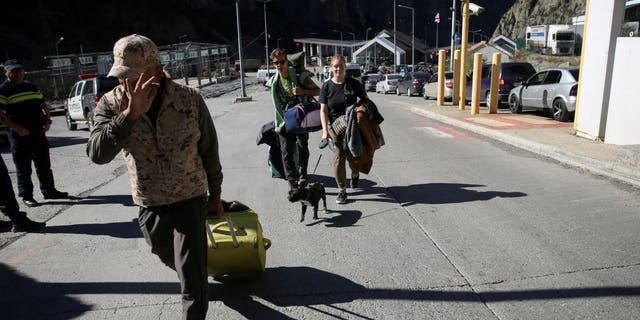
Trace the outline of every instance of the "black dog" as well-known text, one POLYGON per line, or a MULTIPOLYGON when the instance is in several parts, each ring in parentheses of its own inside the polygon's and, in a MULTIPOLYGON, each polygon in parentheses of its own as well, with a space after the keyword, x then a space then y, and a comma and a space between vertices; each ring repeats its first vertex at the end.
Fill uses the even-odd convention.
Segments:
POLYGON ((301 218, 300 222, 304 221, 306 211, 308 206, 312 206, 314 210, 313 218, 318 219, 317 213, 320 199, 322 199, 324 207, 325 212, 327 212, 326 201, 326 195, 324 186, 320 183, 316 182, 307 187, 298 189, 298 191, 290 194, 289 199, 290 202, 295 202, 299 201, 302 205, 301 218))

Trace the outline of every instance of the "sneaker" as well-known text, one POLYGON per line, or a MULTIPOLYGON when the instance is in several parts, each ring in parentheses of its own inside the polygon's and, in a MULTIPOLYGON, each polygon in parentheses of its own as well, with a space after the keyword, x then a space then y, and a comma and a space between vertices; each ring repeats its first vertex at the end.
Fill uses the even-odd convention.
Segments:
POLYGON ((347 201, 347 194, 345 190, 341 190, 338 194, 337 198, 336 199, 336 203, 339 204, 345 204, 347 201))
POLYGON ((358 186, 359 178, 359 174, 352 174, 351 179, 351 187, 352 189, 356 189, 358 186))
POLYGON ((30 232, 39 231, 45 228, 46 223, 42 222, 36 222, 31 220, 27 217, 25 213, 21 212, 21 214, 12 221, 13 223, 12 232, 30 232))
POLYGON ((40 205, 36 200, 31 197, 24 197, 23 196, 22 201, 27 207, 36 207, 40 205))
POLYGON ((54 191, 49 193, 43 194, 44 199, 63 199, 68 197, 68 193, 66 192, 62 192, 60 191, 56 190, 54 191))

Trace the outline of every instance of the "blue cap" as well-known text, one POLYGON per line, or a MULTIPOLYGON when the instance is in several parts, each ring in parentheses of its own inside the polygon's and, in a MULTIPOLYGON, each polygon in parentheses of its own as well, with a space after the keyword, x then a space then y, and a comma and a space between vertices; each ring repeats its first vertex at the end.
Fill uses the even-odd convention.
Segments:
POLYGON ((10 60, 5 61, 2 66, 7 70, 12 71, 16 69, 22 69, 23 67, 23 66, 18 60, 14 59, 10 59, 10 60))

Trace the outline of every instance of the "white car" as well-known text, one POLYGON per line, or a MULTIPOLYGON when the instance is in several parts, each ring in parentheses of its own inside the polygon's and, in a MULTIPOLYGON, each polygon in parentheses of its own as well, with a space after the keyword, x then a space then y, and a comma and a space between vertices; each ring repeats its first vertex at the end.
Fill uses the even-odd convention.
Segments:
POLYGON ((65 102, 67 111, 65 116, 68 130, 76 130, 78 123, 86 124, 91 131, 93 124, 93 114, 97 103, 103 94, 115 88, 119 83, 117 78, 102 76, 97 76, 94 74, 84 74, 79 75, 80 81, 76 82, 70 91, 68 98, 65 102))
POLYGON ((376 93, 382 93, 386 94, 389 92, 397 92, 397 89, 398 81, 403 77, 399 74, 384 74, 376 84, 376 93))
POLYGON ((551 68, 540 71, 536 73, 520 85, 512 89, 509 96, 509 107, 513 113, 520 113, 524 109, 534 109, 546 111, 551 111, 555 120, 565 122, 573 119, 573 114, 575 110, 578 83, 579 67, 565 67, 563 68, 551 68))

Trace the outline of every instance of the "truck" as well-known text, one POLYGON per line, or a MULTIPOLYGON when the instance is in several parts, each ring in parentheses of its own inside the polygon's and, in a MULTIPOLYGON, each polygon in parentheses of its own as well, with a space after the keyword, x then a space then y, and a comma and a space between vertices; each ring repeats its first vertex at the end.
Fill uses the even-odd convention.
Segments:
MULTIPOLYGON (((260 68, 261 64, 261 60, 259 59, 243 59, 243 68, 245 72, 250 71, 256 71, 260 68)), ((235 60, 234 67, 236 71, 240 71, 240 60, 235 60)))
POLYGON ((528 51, 537 52, 544 54, 557 55, 573 55, 575 47, 575 30, 574 26, 566 24, 553 24, 549 25, 543 25, 527 26, 525 36, 525 46, 528 51))

